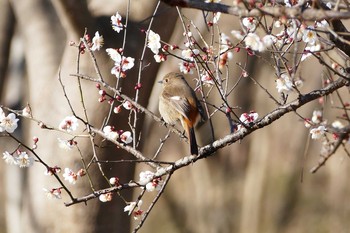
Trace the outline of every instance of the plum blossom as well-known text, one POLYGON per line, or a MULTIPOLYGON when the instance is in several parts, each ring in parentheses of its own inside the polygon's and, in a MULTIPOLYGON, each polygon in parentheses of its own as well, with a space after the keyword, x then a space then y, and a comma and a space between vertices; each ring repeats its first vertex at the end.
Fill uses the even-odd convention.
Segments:
POLYGON ((264 44, 260 39, 260 38, 257 34, 253 33, 248 33, 244 40, 246 47, 252 49, 250 50, 256 51, 263 52, 266 48, 264 44))
POLYGON ((57 138, 59 147, 62 149, 68 150, 72 150, 76 144, 76 141, 72 140, 66 140, 59 138, 57 138))
POLYGON ((193 72, 192 68, 194 68, 194 64, 186 62, 180 62, 179 64, 179 68, 182 73, 187 74, 193 74, 193 72))
POLYGON ((142 171, 144 172, 140 172, 139 176, 140 178, 139 183, 143 185, 145 185, 146 190, 149 192, 156 191, 154 190, 159 191, 163 184, 163 180, 162 182, 161 178, 157 178, 151 179, 153 178, 155 174, 153 172, 149 171, 142 171))
POLYGON ((55 167, 47 167, 47 168, 44 173, 44 175, 51 176, 53 175, 61 172, 61 168, 57 166, 53 166, 55 167))
POLYGON ((265 35, 262 39, 262 41, 266 48, 271 48, 274 43, 276 43, 276 38, 274 36, 270 35, 265 35))
POLYGON ((304 52, 301 58, 301 61, 303 61, 312 55, 312 53, 317 52, 321 50, 321 44, 319 43, 315 43, 314 45, 305 47, 304 52))
POLYGON ((119 133, 115 130, 113 126, 110 126, 108 125, 104 127, 103 130, 104 133, 106 137, 113 140, 117 140, 119 137, 119 133))
POLYGON ((283 73, 276 81, 276 87, 278 92, 281 93, 287 93, 292 91, 293 89, 293 84, 288 75, 289 74, 283 73))
POLYGON ((17 163, 16 158, 7 151, 6 150, 3 154, 3 158, 6 163, 10 165, 16 165, 17 163))
POLYGON ((65 180, 66 180, 71 184, 75 184, 78 178, 78 175, 75 173, 69 168, 65 168, 63 176, 65 180))
POLYGON ((309 118, 305 118, 307 119, 304 119, 304 125, 306 128, 310 128, 312 125, 312 124, 309 118))
POLYGON ((133 141, 132 134, 130 131, 126 131, 124 132, 119 136, 121 141, 126 144, 128 144, 132 142, 133 141))
POLYGON ((318 124, 322 122, 323 115, 322 111, 318 110, 314 110, 312 116, 311 120, 314 124, 318 124))
POLYGON ((232 42, 231 42, 229 37, 226 34, 222 33, 220 35, 220 54, 219 65, 219 69, 222 69, 227 63, 227 61, 232 59, 233 57, 233 55, 231 51, 228 50, 232 47, 232 42))
POLYGON ((103 45, 104 44, 104 40, 102 34, 101 37, 98 31, 95 34, 95 35, 92 40, 92 45, 91 50, 93 51, 100 50, 100 49, 103 45))
POLYGON ((214 13, 213 14, 213 23, 216 24, 219 22, 221 16, 221 12, 216 12, 214 13))
POLYGON ((18 123, 19 119, 17 119, 15 114, 13 113, 11 113, 6 116, 1 107, 0 110, 0 132, 4 132, 5 131, 9 133, 13 133, 18 126, 17 121, 18 123))
POLYGON ((182 53, 181 52, 183 58, 187 60, 192 61, 194 60, 194 56, 198 55, 199 54, 199 50, 197 49, 185 49, 187 50, 183 50, 182 53))
POLYGON ((46 194, 47 198, 52 199, 59 199, 63 198, 61 196, 61 189, 59 188, 54 188, 50 190, 49 190, 45 188, 43 188, 44 193, 46 194))
POLYGON ((136 202, 130 202, 128 205, 124 207, 124 212, 128 212, 128 215, 131 215, 133 213, 135 221, 136 220, 137 220, 139 216, 140 216, 144 213, 143 212, 140 208, 142 204, 142 200, 138 200, 136 204, 136 202))
POLYGON ((317 140, 315 139, 319 139, 325 134, 326 130, 326 127, 322 125, 320 126, 319 126, 316 128, 314 128, 310 130, 311 138, 317 140))
POLYGON ((126 101, 122 104, 123 106, 126 110, 131 110, 133 106, 131 102, 130 101, 126 101))
POLYGON ((314 45, 317 41, 318 40, 317 35, 314 28, 315 27, 309 26, 307 29, 303 30, 303 35, 302 39, 305 43, 309 43, 310 45, 314 45))
POLYGON ((258 21, 253 17, 245 17, 246 18, 243 18, 242 23, 248 30, 250 32, 256 31, 255 30, 258 23, 258 21))
POLYGON ((157 55, 159 53, 159 49, 161 48, 160 38, 159 34, 156 33, 151 30, 150 30, 148 34, 148 40, 147 47, 150 48, 153 53, 157 55))
POLYGON ((17 158, 16 156, 16 165, 17 165, 21 168, 30 167, 32 166, 34 162, 34 158, 30 157, 26 152, 20 152, 18 156, 17 158))
POLYGON ((126 131, 124 132, 121 130, 114 130, 116 129, 112 126, 111 126, 108 125, 103 128, 103 131, 106 137, 113 140, 118 140, 126 144, 128 144, 132 142, 133 141, 132 134, 130 131, 126 131))
POLYGON ((113 30, 117 32, 118 33, 123 30, 123 25, 121 21, 122 19, 121 15, 117 12, 116 13, 116 14, 112 16, 111 17, 111 22, 113 30))
POLYGON ((344 127, 343 123, 338 120, 337 120, 332 123, 332 127, 336 129, 340 129, 344 128, 344 127))
POLYGON ((119 178, 117 177, 111 177, 109 180, 109 182, 110 184, 115 186, 118 185, 119 185, 119 178))
POLYGON ((157 63, 159 63, 167 60, 167 56, 164 54, 158 54, 154 55, 154 58, 157 63))
POLYGON ((244 38, 244 36, 243 36, 241 31, 233 30, 232 29, 231 33, 233 36, 239 40, 243 40, 244 38))
POLYGON ((107 194, 102 194, 99 196, 99 200, 102 202, 107 202, 111 201, 113 196, 112 193, 105 193, 107 194))
POLYGON ((241 114, 240 118, 239 118, 242 123, 247 124, 255 122, 258 118, 259 117, 258 113, 257 113, 253 111, 249 113, 245 113, 241 114))
POLYGON ((205 71, 200 75, 201 77, 201 81, 202 81, 204 85, 209 86, 210 86, 214 85, 214 81, 210 75, 209 75, 207 71, 205 71))
POLYGON ((118 50, 110 48, 109 48, 107 49, 106 50, 107 54, 109 55, 114 62, 114 66, 111 70, 111 74, 114 74, 117 78, 124 77, 126 76, 125 72, 130 69, 133 68, 135 59, 131 57, 126 57, 121 55, 118 50))
POLYGON ((59 125, 59 129, 69 132, 73 132, 74 131, 78 128, 79 124, 78 123, 78 119, 74 116, 68 116, 64 118, 59 125))

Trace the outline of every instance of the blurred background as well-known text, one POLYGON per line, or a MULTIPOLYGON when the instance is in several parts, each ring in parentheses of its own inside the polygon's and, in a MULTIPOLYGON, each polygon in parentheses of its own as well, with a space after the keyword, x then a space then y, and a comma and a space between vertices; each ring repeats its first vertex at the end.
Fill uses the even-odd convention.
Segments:
MULTIPOLYGON (((257 131, 242 140, 219 151, 214 155, 176 172, 140 232, 195 233, 222 233, 239 232, 243 233, 306 232, 350 232, 350 204, 346 201, 349 194, 349 163, 347 155, 340 150, 315 175, 308 172, 318 162, 321 143, 310 140, 308 130, 296 114, 290 113, 267 127, 257 131)), ((0 71, 1 105, 20 110, 30 103, 35 117, 55 127, 70 111, 58 81, 59 71, 73 105, 80 109, 76 80, 68 75, 76 72, 77 50, 69 46, 70 41, 78 42, 86 29, 91 36, 98 30, 105 40, 105 45, 101 52, 96 53, 98 63, 104 76, 114 82, 109 70, 113 64, 103 52, 105 48, 121 48, 124 36, 111 31, 110 16, 118 12, 125 18, 128 1, 98 0, 85 1, 9 0, 0 0, 0 71)), ((116 196, 112 202, 102 203, 96 199, 84 204, 65 207, 62 200, 48 200, 41 189, 57 186, 56 180, 43 176, 45 168, 38 163, 28 170, 10 166, 0 161, 0 233, 34 232, 38 233, 51 232, 129 232, 139 223, 123 212, 125 203, 116 196)), ((48 164, 79 168, 80 156, 75 152, 65 152, 57 147, 57 132, 50 135, 32 122, 20 120, 21 132, 16 132, 27 144, 31 145, 33 136, 39 137, 38 153, 48 164)), ((146 29, 158 1, 151 0, 131 0, 125 54, 139 61, 144 44, 144 34, 141 29, 146 29)), ((161 65, 155 64, 152 53, 148 50, 144 59, 143 84, 139 102, 158 115, 158 105, 159 88, 155 82, 168 72, 178 70, 178 60, 170 57, 161 65)), ((254 110, 262 117, 277 107, 264 90, 249 79, 242 79, 229 98, 231 106, 239 106, 236 115, 254 110)), ((236 82, 242 73, 235 63, 247 64, 247 71, 277 98, 274 70, 262 60, 253 56, 248 57, 244 50, 233 55, 228 71, 231 85, 236 82)), ((167 43, 184 46, 183 27, 177 16, 176 8, 161 4, 151 28, 167 43)), ((139 129, 144 138, 139 148, 146 155, 153 155, 159 146, 159 140, 167 135, 167 129, 144 116, 139 122, 139 129)), ((303 64, 298 74, 305 80, 304 92, 320 88, 323 81, 323 67, 312 58, 303 64)), ((98 94, 93 83, 83 82, 84 93, 92 123, 100 124, 109 108, 98 103, 98 94)), ((138 172, 151 169, 144 165, 133 166, 129 164, 107 165, 105 167, 107 178, 115 174, 124 182, 138 179, 138 172)), ((172 134, 160 154, 159 160, 173 161, 181 158, 188 150, 187 144, 172 134)), ((327 118, 334 120, 339 113, 330 106, 337 103, 337 98, 327 97, 321 102, 314 101, 298 110, 299 115, 310 118, 315 109, 327 111, 327 118)), ((210 38, 201 10, 182 9, 182 13, 196 24, 206 40, 210 38)), ((230 36, 231 30, 240 30, 239 17, 222 15, 219 23, 220 31, 230 36)), ((226 117, 217 114, 213 118, 216 140, 230 133, 226 117)), ((133 95, 138 72, 135 66, 123 83, 123 92, 133 95)), ((131 158, 120 150, 116 154, 112 147, 98 150, 102 159, 131 158)), ((81 72, 93 76, 95 72, 90 59, 86 55, 80 62, 81 72)), ((71 187, 75 196, 92 193, 88 183, 83 182, 71 187)), ((207 124, 197 130, 197 137, 201 146, 210 142, 207 124)), ((0 137, 1 152, 18 147, 13 141, 0 137)), ((124 112, 113 119, 111 124, 126 125, 128 114, 124 112)), ((78 143, 84 155, 91 156, 90 143, 82 140, 78 143)), ((140 191, 122 191, 127 201, 134 201, 140 191)), ((96 177, 94 181, 98 189, 108 187, 103 179, 96 177)), ((151 202, 155 194, 148 194, 144 200, 145 207, 151 202)), ((209 102, 220 101, 216 93, 209 96, 209 102)), ((263 58, 269 59, 269 54, 262 54, 263 58)), ((189 75, 188 80, 197 78, 189 75)), ((64 202, 69 197, 63 195, 64 202)))

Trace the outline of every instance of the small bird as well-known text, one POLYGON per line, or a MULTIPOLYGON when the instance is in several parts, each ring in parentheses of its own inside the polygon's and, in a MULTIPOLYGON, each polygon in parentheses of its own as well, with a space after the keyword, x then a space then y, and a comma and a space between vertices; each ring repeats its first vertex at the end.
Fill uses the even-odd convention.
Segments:
POLYGON ((199 121, 204 118, 203 109, 195 94, 194 90, 189 86, 184 77, 181 73, 176 73, 172 72, 165 75, 163 79, 158 83, 162 83, 163 88, 162 92, 159 98, 159 111, 162 117, 166 123, 170 124, 174 124, 179 120, 188 136, 190 144, 190 150, 191 154, 198 155, 198 148, 194 130, 194 128, 199 121))

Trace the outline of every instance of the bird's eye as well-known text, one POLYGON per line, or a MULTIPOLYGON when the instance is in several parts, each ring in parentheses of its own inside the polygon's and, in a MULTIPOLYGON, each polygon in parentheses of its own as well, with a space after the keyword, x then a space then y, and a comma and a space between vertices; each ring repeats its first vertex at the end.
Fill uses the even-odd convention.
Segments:
POLYGON ((163 80, 167 83, 169 80, 167 77, 166 79, 163 80))

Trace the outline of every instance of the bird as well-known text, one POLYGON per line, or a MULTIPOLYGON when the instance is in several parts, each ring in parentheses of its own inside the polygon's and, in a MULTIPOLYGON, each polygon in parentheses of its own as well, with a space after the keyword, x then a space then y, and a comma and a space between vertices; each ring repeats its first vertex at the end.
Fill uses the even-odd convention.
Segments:
POLYGON ((181 73, 172 72, 165 75, 159 83, 161 83, 163 88, 159 98, 159 110, 160 114, 165 122, 172 125, 179 121, 184 129, 189 139, 190 147, 190 151, 192 155, 198 155, 198 147, 195 134, 194 128, 198 122, 204 119, 204 115, 202 106, 198 100, 194 91, 187 82, 185 78, 181 73))

